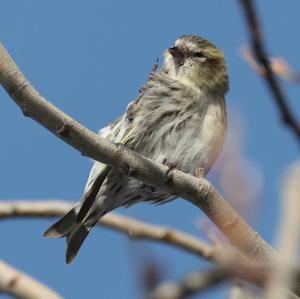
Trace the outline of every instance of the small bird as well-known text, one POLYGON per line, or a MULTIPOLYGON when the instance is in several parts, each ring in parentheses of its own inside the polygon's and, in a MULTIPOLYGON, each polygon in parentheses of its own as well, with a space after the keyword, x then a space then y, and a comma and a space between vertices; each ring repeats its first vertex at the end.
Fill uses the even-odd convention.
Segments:
MULTIPOLYGON (((224 142, 227 128, 227 121, 225 101, 224 97, 228 89, 228 75, 223 53, 218 48, 208 41, 200 37, 192 35, 184 35, 177 39, 174 45, 164 52, 164 61, 161 69, 152 71, 137 100, 129 104, 125 113, 114 122, 99 131, 99 135, 113 142, 120 144, 136 152, 157 162, 163 163, 190 174, 194 175, 197 169, 202 169, 204 175, 209 171, 220 152, 224 142)), ((148 202, 160 204, 173 200, 174 196, 126 175, 122 170, 96 161, 92 168, 81 200, 64 216, 54 224, 43 235, 47 237, 66 237, 67 246, 66 255, 66 263, 71 263, 78 252, 83 242, 90 231, 103 215, 119 207, 126 207, 141 202, 148 202)))

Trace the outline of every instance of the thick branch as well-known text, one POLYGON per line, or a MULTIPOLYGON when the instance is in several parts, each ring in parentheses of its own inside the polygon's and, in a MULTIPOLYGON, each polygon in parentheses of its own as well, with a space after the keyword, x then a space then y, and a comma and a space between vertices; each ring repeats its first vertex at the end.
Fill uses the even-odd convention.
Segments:
POLYGON ((287 101, 283 91, 280 86, 278 80, 274 74, 270 65, 267 52, 263 43, 262 32, 254 5, 252 0, 240 0, 244 11, 246 20, 251 37, 251 40, 253 51, 257 59, 262 65, 264 67, 265 75, 266 82, 270 90, 273 95, 273 98, 281 114, 282 120, 285 125, 289 127, 296 137, 300 144, 300 125, 298 121, 290 109, 287 101))
MULTIPOLYGON (((114 213, 111 213, 101 218, 99 222, 100 225, 119 231, 126 234, 131 238, 138 239, 143 239, 154 240, 180 248, 209 260, 216 260, 215 252, 211 246, 194 237, 191 235, 176 230, 165 228, 129 218, 129 217, 118 215, 114 213)), ((72 204, 65 201, 0 201, 0 219, 10 218, 37 217, 57 217, 62 216, 74 206, 72 204)))
POLYGON ((41 283, 37 281, 31 277, 13 268, 4 262, 0 260, 0 293, 7 294, 16 298, 23 299, 62 299, 62 297, 57 294, 41 283))
POLYGON ((243 251, 249 254, 263 257, 268 259, 272 259, 276 256, 276 252, 255 232, 240 217, 221 196, 218 192, 208 181, 203 178, 197 178, 193 176, 177 170, 167 171, 168 167, 150 160, 136 153, 125 148, 113 144, 88 130, 73 119, 45 100, 32 86, 26 79, 17 67, 3 46, 0 46, 0 82, 7 92, 20 107, 25 115, 30 117, 35 120, 57 136, 76 149, 80 151, 83 155, 88 156, 95 160, 120 168, 129 175, 144 182, 180 197, 184 198, 200 208, 218 227, 228 238, 230 241, 243 251))

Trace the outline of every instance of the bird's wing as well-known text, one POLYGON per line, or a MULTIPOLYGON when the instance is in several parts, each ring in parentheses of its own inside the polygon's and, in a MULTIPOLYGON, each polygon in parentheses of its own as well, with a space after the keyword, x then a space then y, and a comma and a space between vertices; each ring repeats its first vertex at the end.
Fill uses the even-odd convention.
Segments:
MULTIPOLYGON (((88 213, 93 204, 102 185, 105 180, 111 169, 111 166, 100 162, 95 162, 91 170, 85 189, 81 202, 82 202, 77 218, 78 222, 82 221, 88 213)), ((129 139, 130 133, 130 127, 125 115, 118 119, 112 124, 100 130, 99 134, 103 137, 110 140, 115 143, 121 144, 125 146, 129 139)))
MULTIPOLYGON (((125 146, 131 146, 129 145, 134 133, 132 122, 139 110, 139 103, 143 98, 148 89, 151 89, 151 82, 153 82, 155 76, 156 66, 152 70, 146 83, 140 91, 139 97, 134 101, 129 103, 125 114, 110 125, 104 128, 99 132, 100 136, 106 138, 115 143, 121 144, 125 146)), ((81 201, 82 203, 80 210, 77 217, 77 221, 82 221, 89 211, 95 201, 97 195, 102 185, 105 180, 111 169, 111 166, 98 162, 96 162, 93 167, 90 173, 88 181, 81 201)))

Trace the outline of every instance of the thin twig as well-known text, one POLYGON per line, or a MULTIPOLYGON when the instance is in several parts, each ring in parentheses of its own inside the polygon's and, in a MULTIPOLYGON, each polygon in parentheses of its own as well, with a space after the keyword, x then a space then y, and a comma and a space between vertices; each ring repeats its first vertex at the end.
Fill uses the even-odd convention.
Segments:
MULTIPOLYGON (((298 84, 300 83, 300 75, 299 71, 296 71, 291 68, 288 64, 285 58, 279 57, 269 57, 269 63, 271 68, 275 75, 291 83, 298 84)), ((265 68, 260 64, 259 64, 253 56, 252 51, 249 50, 247 46, 243 46, 242 48, 241 46, 241 53, 244 59, 249 65, 252 68, 261 76, 265 76, 265 68)))
POLYGON ((13 268, 4 262, 0 260, 0 293, 6 294, 20 299, 62 299, 62 297, 49 288, 28 275, 17 270, 13 268))
POLYGON ((270 90, 273 95, 273 98, 281 114, 281 117, 284 124, 289 127, 294 134, 298 142, 300 143, 300 125, 298 121, 290 109, 287 101, 283 91, 270 65, 267 52, 264 45, 262 36, 262 32, 253 1, 251 0, 240 0, 243 9, 250 34, 253 52, 257 59, 261 64, 264 68, 266 82, 270 90))
POLYGON ((267 259, 273 259, 277 255, 276 251, 259 236, 237 213, 222 197, 214 187, 204 178, 198 178, 177 170, 168 171, 168 167, 159 163, 150 160, 128 149, 114 144, 92 132, 61 111, 52 104, 46 101, 32 86, 17 67, 3 46, 1 44, 0 49, 0 82, 6 91, 21 108, 25 116, 29 116, 42 125, 58 137, 81 152, 84 155, 90 157, 95 160, 108 164, 121 169, 130 176, 135 178, 164 191, 186 199, 201 209, 218 227, 234 245, 247 254, 263 257, 267 259))

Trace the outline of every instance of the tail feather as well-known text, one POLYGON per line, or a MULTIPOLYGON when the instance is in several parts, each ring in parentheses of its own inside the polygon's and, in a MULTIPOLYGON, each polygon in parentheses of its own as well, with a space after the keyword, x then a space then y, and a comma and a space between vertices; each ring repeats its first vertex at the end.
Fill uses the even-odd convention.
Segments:
POLYGON ((66 260, 67 264, 71 263, 77 254, 82 244, 93 226, 93 224, 88 224, 82 221, 78 221, 78 216, 77 218, 78 213, 76 207, 71 210, 64 216, 45 231, 44 236, 48 238, 57 238, 66 237, 67 244, 66 255, 66 260))
POLYGON ((75 210, 75 208, 73 208, 64 216, 59 220, 56 222, 44 232, 44 236, 48 238, 59 238, 67 236, 73 229, 76 223, 77 214, 75 210))
POLYGON ((85 226, 83 222, 79 222, 74 226, 72 230, 67 236, 67 241, 66 260, 67 264, 71 264, 73 260, 77 254, 82 244, 90 231, 92 227, 90 226, 85 226))

